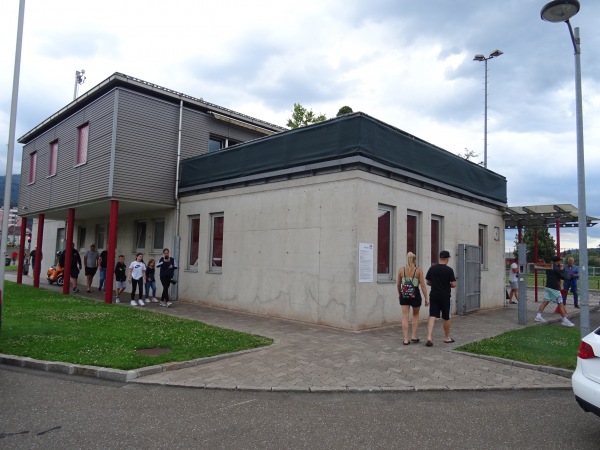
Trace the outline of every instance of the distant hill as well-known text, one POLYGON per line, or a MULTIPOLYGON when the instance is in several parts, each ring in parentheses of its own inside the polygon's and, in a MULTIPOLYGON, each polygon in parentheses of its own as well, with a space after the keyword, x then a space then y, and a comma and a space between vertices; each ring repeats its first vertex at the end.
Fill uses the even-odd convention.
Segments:
MULTIPOLYGON (((20 182, 20 174, 13 174, 11 179, 12 183, 11 192, 11 202, 10 207, 16 207, 18 203, 19 188, 20 182)), ((2 207, 4 203, 4 199, 5 185, 6 176, 0 176, 0 207, 2 207)))

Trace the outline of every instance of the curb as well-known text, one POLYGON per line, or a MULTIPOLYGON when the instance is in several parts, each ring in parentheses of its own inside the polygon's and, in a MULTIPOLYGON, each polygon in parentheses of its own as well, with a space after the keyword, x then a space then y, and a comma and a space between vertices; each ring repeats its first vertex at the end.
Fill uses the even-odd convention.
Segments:
POLYGON ((129 382, 141 377, 159 373, 187 368, 257 351, 265 349, 263 346, 258 348, 245 350, 238 352, 225 354, 179 362, 171 362, 158 365, 144 367, 132 370, 124 370, 62 362, 38 360, 33 358, 16 356, 12 355, 0 354, 0 364, 69 375, 84 376, 120 382, 129 382))
POLYGON ((550 366, 538 365, 491 356, 477 354, 453 350, 455 352, 462 355, 486 360, 511 366, 533 370, 555 375, 570 379, 575 371, 567 369, 554 367, 550 366))

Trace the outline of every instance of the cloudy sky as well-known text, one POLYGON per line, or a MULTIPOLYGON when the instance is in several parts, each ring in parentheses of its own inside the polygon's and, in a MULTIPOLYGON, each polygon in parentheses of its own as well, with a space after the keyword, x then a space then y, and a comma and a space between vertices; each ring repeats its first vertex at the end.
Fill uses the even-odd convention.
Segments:
MULTIPOLYGON (((26 4, 16 136, 20 136, 73 100, 75 70, 85 69, 87 78, 79 91, 79 95, 118 71, 280 125, 285 125, 295 101, 330 118, 345 104, 454 153, 476 152, 483 161, 484 131, 484 63, 473 61, 473 55, 500 49, 505 54, 488 62, 488 168, 508 178, 508 202, 511 206, 563 203, 577 204, 575 101, 573 48, 566 24, 543 23, 539 13, 547 0, 306 0, 302 1, 242 0, 197 1, 111 0, 98 1, 28 0, 26 4)), ((600 126, 600 1, 581 0, 581 11, 570 22, 581 29, 585 154, 588 215, 600 217, 600 126)), ((19 0, 1 0, 0 11, 0 141, 7 144, 19 0)), ((578 247, 577 231, 561 230, 562 249, 578 247)), ((600 224, 588 231, 588 247, 600 246, 600 224)), ((13 173, 20 173, 21 147, 16 145, 13 173)), ((0 152, 0 174, 6 171, 6 144, 0 152)), ((507 230, 507 248, 513 248, 514 233, 507 230)))

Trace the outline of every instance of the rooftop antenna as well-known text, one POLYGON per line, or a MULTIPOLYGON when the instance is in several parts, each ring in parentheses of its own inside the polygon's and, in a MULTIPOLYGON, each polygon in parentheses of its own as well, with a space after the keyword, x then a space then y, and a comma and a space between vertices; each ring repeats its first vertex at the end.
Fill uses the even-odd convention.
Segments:
POLYGON ((84 83, 86 78, 85 75, 85 71, 83 68, 80 72, 78 69, 75 73, 75 78, 74 95, 73 100, 76 100, 77 96, 78 86, 84 83))

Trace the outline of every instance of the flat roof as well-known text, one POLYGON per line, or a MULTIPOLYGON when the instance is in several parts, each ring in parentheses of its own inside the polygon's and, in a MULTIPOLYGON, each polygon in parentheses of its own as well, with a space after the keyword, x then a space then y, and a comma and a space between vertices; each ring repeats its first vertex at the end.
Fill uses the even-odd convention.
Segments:
POLYGON ((209 113, 213 113, 233 119, 239 124, 243 122, 247 126, 265 134, 279 133, 288 129, 217 105, 206 101, 201 98, 197 98, 121 73, 115 73, 77 98, 33 128, 18 139, 18 143, 25 144, 59 123, 67 117, 117 87, 122 87, 176 103, 183 101, 185 106, 209 113))
POLYGON ((507 200, 506 178, 498 174, 434 145, 360 112, 356 112, 322 122, 251 141, 182 161, 179 188, 181 194, 190 195, 208 186, 216 188, 232 184, 232 180, 255 179, 263 174, 277 173, 335 164, 340 161, 359 160, 363 163, 401 173, 402 177, 462 194, 466 194, 497 206, 505 207, 507 200))

